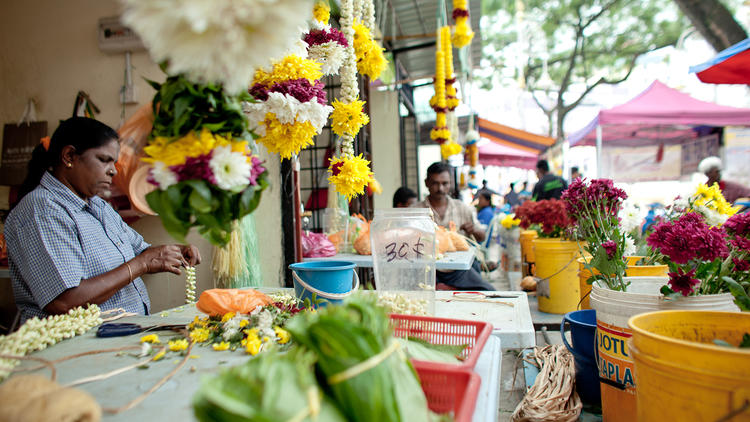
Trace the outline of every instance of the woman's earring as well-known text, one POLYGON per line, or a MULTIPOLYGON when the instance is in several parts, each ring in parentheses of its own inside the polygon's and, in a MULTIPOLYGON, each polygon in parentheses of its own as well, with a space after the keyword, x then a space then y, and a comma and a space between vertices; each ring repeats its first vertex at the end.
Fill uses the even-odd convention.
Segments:
POLYGON ((66 166, 69 168, 73 167, 72 166, 72 163, 68 162, 67 164, 66 162, 66 166))

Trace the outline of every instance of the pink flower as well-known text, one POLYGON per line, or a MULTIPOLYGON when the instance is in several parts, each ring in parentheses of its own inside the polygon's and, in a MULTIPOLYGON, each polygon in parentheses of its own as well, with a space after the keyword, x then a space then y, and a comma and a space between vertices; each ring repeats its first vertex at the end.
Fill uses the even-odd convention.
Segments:
POLYGON ((743 251, 750 251, 750 239, 743 237, 736 237, 732 239, 731 238, 730 243, 737 249, 743 251))
POLYGON ((717 258, 727 258, 729 251, 725 241, 726 233, 722 228, 712 228, 706 224, 702 217, 696 213, 688 213, 673 221, 663 222, 657 225, 647 240, 648 245, 666 256, 673 262, 677 264, 684 264, 693 259, 701 259, 707 261, 712 261, 717 258))
POLYGON ((738 213, 731 217, 725 222, 723 226, 729 234, 737 236, 741 236, 745 237, 750 236, 750 213, 738 213))
POLYGON ((602 245, 601 245, 605 250, 609 259, 613 258, 617 250, 617 245, 614 241, 610 240, 607 241, 602 243, 602 245))
POLYGON ((301 78, 302 79, 290 80, 279 83, 274 83, 270 88, 259 84, 255 84, 250 88, 249 93, 259 100, 266 101, 270 92, 277 92, 289 95, 293 97, 302 103, 308 102, 314 99, 319 103, 323 105, 327 105, 327 97, 324 89, 325 85, 320 81, 316 81, 314 85, 310 83, 307 79, 301 78))
POLYGON ((170 168, 177 176, 179 182, 190 180, 206 180, 212 184, 216 184, 214 176, 209 164, 213 154, 213 150, 207 154, 196 157, 187 157, 185 164, 170 166, 170 168))
POLYGON ((750 270, 750 262, 746 260, 744 260, 737 258, 732 258, 732 262, 734 263, 734 271, 746 271, 750 270))
POLYGON ((267 170, 263 167, 263 163, 257 156, 252 156, 251 160, 252 164, 251 175, 249 179, 250 185, 257 185, 257 179, 262 173, 267 170))
POLYGON ((673 291, 680 293, 684 296, 688 296, 693 293, 694 287, 700 283, 700 281, 694 278, 695 274, 695 268, 686 273, 680 268, 678 268, 678 272, 672 272, 668 273, 669 277, 668 283, 673 291))
POLYGON ((324 30, 313 29, 308 33, 304 35, 303 39, 309 46, 324 44, 328 42, 333 41, 344 47, 348 47, 348 43, 342 32, 335 28, 330 28, 328 31, 324 30))

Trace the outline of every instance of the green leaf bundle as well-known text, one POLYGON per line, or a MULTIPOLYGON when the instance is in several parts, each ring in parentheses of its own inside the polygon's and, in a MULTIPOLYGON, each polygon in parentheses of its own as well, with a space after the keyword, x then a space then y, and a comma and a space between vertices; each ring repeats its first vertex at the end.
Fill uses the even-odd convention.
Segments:
POLYGON ((375 297, 361 295, 353 298, 341 306, 328 306, 317 311, 299 314, 287 323, 286 328, 291 334, 294 342, 311 350, 317 355, 316 370, 321 384, 333 398, 348 420, 363 422, 427 421, 429 417, 427 402, 414 370, 403 352, 397 348, 394 353, 393 339, 387 314, 377 306, 375 297))
POLYGON ((198 420, 204 422, 259 422, 288 421, 345 422, 346 420, 329 398, 322 394, 316 383, 313 367, 314 354, 293 347, 288 353, 282 354, 275 351, 267 351, 244 364, 224 371, 217 376, 203 379, 201 387, 193 399, 193 409, 198 420))

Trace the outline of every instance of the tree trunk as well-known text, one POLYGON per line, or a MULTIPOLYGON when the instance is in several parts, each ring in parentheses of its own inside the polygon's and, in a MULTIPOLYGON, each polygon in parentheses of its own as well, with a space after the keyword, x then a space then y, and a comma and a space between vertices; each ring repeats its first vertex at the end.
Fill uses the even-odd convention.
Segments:
POLYGON ((747 34, 743 28, 737 22, 729 11, 720 0, 674 0, 680 9, 689 19, 695 28, 709 43, 717 52, 725 49, 747 38, 747 34))

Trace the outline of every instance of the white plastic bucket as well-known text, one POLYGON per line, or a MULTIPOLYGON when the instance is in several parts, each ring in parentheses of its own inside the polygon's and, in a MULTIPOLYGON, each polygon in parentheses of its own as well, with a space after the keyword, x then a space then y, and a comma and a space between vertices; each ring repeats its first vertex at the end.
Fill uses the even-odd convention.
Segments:
POLYGON ((665 300, 659 289, 667 283, 668 277, 625 277, 630 284, 625 292, 611 290, 595 282, 592 287, 590 298, 591 307, 596 310, 597 324, 596 343, 597 341, 599 374, 601 382, 601 391, 603 419, 609 422, 636 420, 636 382, 633 368, 634 364, 628 348, 628 341, 632 334, 627 321, 633 316, 647 312, 676 309, 689 310, 739 311, 730 293, 688 297, 680 297, 674 300, 665 300))

